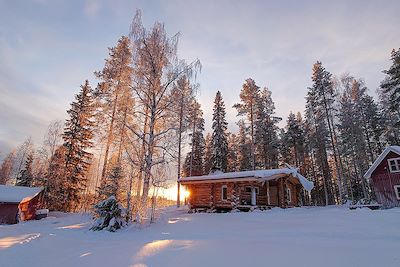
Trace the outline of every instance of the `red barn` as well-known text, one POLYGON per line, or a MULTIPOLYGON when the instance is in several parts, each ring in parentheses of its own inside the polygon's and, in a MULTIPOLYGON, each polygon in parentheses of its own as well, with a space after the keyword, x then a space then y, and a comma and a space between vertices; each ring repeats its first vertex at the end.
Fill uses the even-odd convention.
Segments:
POLYGON ((299 193, 302 188, 311 191, 313 187, 313 183, 309 181, 300 174, 294 168, 284 168, 282 169, 274 169, 236 172, 222 173, 217 173, 201 176, 184 177, 180 179, 180 183, 185 186, 189 193, 188 200, 191 209, 208 209, 225 210, 238 209, 247 210, 255 207, 264 208, 277 206, 282 207, 291 207, 300 205, 299 193))
POLYGON ((0 224, 14 224, 18 222, 17 217, 21 220, 30 220, 36 218, 36 213, 37 209, 41 208, 43 201, 43 187, 30 187, 14 186, 0 185, 0 224))
POLYGON ((378 203, 383 205, 387 207, 400 206, 400 146, 389 146, 383 151, 364 175, 365 178, 370 180, 372 184, 378 203))

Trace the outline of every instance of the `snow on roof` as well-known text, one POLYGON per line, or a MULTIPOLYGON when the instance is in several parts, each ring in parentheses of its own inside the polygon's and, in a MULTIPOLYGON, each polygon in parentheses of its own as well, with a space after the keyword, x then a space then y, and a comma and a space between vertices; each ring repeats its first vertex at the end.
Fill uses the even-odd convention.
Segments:
POLYGON ((0 202, 13 203, 20 203, 20 202, 29 200, 34 197, 42 191, 44 189, 41 187, 30 187, 16 186, 0 185, 0 202))
POLYGON ((389 153, 389 152, 393 152, 399 155, 400 155, 400 146, 394 145, 386 148, 378 157, 364 175, 364 179, 365 178, 369 179, 371 176, 373 172, 389 153))
POLYGON ((295 178, 297 178, 302 185, 307 191, 311 191, 314 186, 312 182, 308 180, 303 176, 294 168, 283 168, 279 169, 258 170, 250 171, 233 172, 223 173, 217 173, 206 175, 201 176, 181 177, 180 182, 200 181, 207 180, 216 180, 229 179, 242 178, 246 178, 250 177, 255 178, 261 181, 265 181, 272 180, 277 178, 281 175, 291 175, 295 178))

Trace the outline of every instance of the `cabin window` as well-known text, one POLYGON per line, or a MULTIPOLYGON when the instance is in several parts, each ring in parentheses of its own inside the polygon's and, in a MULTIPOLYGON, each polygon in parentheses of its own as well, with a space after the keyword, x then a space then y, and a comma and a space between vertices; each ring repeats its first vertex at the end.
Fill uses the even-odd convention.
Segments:
POLYGON ((228 196, 227 187, 228 186, 224 185, 222 187, 222 193, 221 191, 222 195, 222 200, 224 201, 228 199, 228 196))
POLYGON ((259 188, 257 187, 247 187, 245 189, 247 194, 248 193, 252 193, 252 188, 254 188, 257 195, 258 193, 259 195, 259 188))
POLYGON ((400 185, 395 185, 394 188, 397 199, 400 200, 400 185))
POLYGON ((286 188, 287 199, 288 203, 291 203, 292 202, 291 197, 291 189, 290 188, 286 188))
POLYGON ((395 158, 391 159, 388 159, 388 161, 390 172, 400 172, 400 158, 395 158))

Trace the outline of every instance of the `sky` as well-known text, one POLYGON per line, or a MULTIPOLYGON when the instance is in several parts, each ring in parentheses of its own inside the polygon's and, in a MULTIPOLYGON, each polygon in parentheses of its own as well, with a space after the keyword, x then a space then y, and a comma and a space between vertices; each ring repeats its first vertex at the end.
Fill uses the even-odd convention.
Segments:
POLYGON ((164 22, 169 35, 181 32, 178 52, 180 57, 189 61, 199 58, 203 67, 197 81, 201 84, 198 97, 204 111, 206 130, 210 131, 213 100, 217 90, 221 91, 227 110, 227 116, 230 131, 236 131, 236 110, 231 107, 239 101, 239 93, 244 80, 250 77, 261 87, 267 86, 272 92, 277 114, 285 121, 290 111, 303 113, 307 88, 311 83, 311 65, 320 59, 328 71, 338 76, 346 72, 358 78, 363 78, 373 95, 384 75, 382 71, 390 66, 390 50, 400 48, 400 35, 397 28, 400 23, 400 1, 184 1, 101 1, 93 0, 79 1, 57 0, 14 1, 0 0, 0 159, 30 136, 39 147, 48 124, 52 121, 66 118, 66 111, 85 78, 96 84, 93 72, 102 69, 109 47, 114 46, 120 37, 128 34, 130 23, 137 9, 142 9, 144 25, 150 27, 157 21, 164 22))

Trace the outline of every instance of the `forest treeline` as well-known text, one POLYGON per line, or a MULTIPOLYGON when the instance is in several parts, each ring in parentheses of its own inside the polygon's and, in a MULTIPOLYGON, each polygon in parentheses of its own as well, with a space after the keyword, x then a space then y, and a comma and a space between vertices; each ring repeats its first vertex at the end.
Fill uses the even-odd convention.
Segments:
POLYGON ((229 133, 223 97, 219 91, 215 95, 211 131, 206 134, 202 108, 196 97, 200 86, 195 80, 201 69, 200 60, 188 62, 178 57, 177 47, 180 34, 168 36, 162 23, 156 22, 150 29, 144 28, 139 10, 132 22, 129 35, 121 37, 115 46, 110 49, 103 69, 94 73, 99 84, 94 85, 84 82, 67 112, 69 116, 65 122, 57 121, 51 123, 41 146, 35 149, 31 138, 5 156, 0 168, 0 184, 14 183, 21 186, 44 186, 48 206, 52 209, 64 211, 89 210, 95 203, 113 196, 128 209, 127 218, 140 220, 146 213, 150 198, 156 199, 161 188, 166 188, 177 181, 181 175, 190 176, 207 174, 217 171, 227 172, 285 167, 285 163, 299 168, 300 172, 314 183, 315 187, 309 196, 305 197, 307 204, 320 205, 343 203, 348 200, 373 199, 372 190, 363 175, 385 146, 400 143, 399 125, 400 121, 400 50, 393 50, 391 56, 392 66, 384 72, 386 76, 377 92, 380 99, 375 100, 370 94, 363 80, 348 74, 334 76, 318 61, 312 66, 310 86, 307 90, 304 118, 299 112, 288 114, 284 128, 279 127, 283 118, 276 117, 271 91, 266 87, 261 87, 251 78, 244 81, 240 94, 240 101, 233 106, 238 116, 238 133, 229 133))

